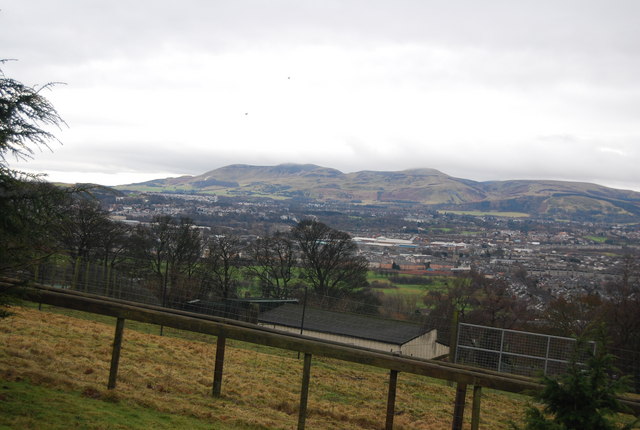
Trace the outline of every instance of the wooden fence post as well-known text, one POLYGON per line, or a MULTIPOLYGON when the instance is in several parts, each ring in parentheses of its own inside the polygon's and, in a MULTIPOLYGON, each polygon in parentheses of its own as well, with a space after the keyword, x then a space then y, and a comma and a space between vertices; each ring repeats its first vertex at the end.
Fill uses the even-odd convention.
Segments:
POLYGON ((479 428, 480 414, 481 408, 482 386, 474 385, 473 394, 472 414, 471 425, 471 430, 478 430, 479 428))
POLYGON ((212 393, 213 397, 221 397, 221 391, 223 374, 224 360, 226 345, 226 337, 221 335, 217 337, 216 355, 215 360, 214 377, 212 393))
POLYGON ((115 389, 120 356, 124 325, 125 321, 124 318, 117 317, 117 320, 112 352, 112 357, 108 384, 107 389, 115 389))
POLYGON ((391 369, 389 379, 389 386, 387 403, 386 422, 385 426, 385 430, 393 430, 393 425, 395 410, 396 389, 397 385, 398 371, 391 369))
POLYGON ((463 420, 464 416, 465 402, 467 387, 467 383, 458 383, 457 385, 456 392, 454 409, 452 426, 452 430, 462 430, 463 420))
POLYGON ((300 399, 299 412, 298 425, 297 430, 304 430, 305 426, 306 415, 308 399, 308 394, 310 379, 310 372, 311 366, 312 354, 305 353, 301 391, 300 399))

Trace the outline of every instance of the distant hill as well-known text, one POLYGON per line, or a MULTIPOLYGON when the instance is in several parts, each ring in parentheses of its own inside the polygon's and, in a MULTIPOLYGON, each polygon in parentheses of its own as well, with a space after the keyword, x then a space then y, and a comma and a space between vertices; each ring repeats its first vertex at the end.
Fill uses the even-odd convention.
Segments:
POLYGON ((116 187, 121 190, 214 194, 230 196, 263 197, 278 199, 311 199, 321 201, 347 201, 356 203, 381 205, 402 204, 426 205, 447 210, 520 212, 536 216, 547 216, 558 219, 582 219, 626 221, 637 221, 640 217, 640 193, 610 188, 594 184, 563 181, 529 180, 493 181, 481 182, 453 177, 434 169, 416 169, 392 172, 386 171, 363 171, 346 174, 335 169, 309 164, 284 164, 273 166, 257 166, 238 164, 223 167, 200 175, 160 179, 116 187))

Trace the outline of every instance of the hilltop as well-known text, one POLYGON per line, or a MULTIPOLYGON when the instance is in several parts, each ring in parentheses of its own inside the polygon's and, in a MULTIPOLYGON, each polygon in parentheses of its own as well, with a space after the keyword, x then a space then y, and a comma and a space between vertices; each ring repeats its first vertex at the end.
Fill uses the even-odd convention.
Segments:
POLYGON ((454 177, 434 169, 415 169, 400 171, 364 171, 345 173, 335 169, 309 164, 284 164, 273 166, 259 166, 236 164, 216 169, 197 176, 186 176, 160 179, 116 187, 121 190, 203 194, 244 197, 262 197, 276 199, 312 199, 320 202, 341 201, 359 204, 392 205, 424 205, 446 210, 522 212, 534 216, 544 216, 558 219, 569 218, 635 221, 640 217, 640 193, 631 191, 614 189, 595 184, 565 181, 537 180, 477 181, 454 177))

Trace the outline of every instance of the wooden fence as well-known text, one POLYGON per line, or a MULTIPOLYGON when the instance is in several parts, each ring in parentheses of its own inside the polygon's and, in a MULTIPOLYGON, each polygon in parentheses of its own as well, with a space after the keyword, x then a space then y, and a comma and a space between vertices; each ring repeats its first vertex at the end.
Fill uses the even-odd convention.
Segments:
MULTIPOLYGON (((113 299, 73 291, 37 285, 25 288, 25 297, 32 301, 109 316, 117 317, 108 385, 109 390, 116 388, 119 357, 122 343, 125 319, 218 336, 212 390, 213 397, 220 397, 222 390, 226 338, 304 353, 303 371, 298 422, 298 429, 304 429, 312 359, 314 355, 373 366, 389 370, 389 386, 385 429, 392 429, 395 407, 396 384, 399 371, 450 381, 457 384, 452 423, 452 430, 462 429, 467 387, 473 386, 471 429, 478 430, 481 407, 481 396, 483 387, 514 393, 529 393, 540 389, 541 385, 529 378, 515 375, 507 375, 487 370, 438 361, 411 358, 309 338, 304 336, 289 334, 238 321, 113 299)), ((640 416, 640 402, 622 396, 621 401, 636 414, 640 416)), ((0 284, 15 284, 14 280, 2 280, 0 284)))

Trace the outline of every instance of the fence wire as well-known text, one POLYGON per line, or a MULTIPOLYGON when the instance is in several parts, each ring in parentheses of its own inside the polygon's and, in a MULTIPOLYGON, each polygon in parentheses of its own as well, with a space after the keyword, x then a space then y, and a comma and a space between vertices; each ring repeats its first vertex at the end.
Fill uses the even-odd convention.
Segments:
POLYGON ((314 295, 306 304, 307 295, 300 294, 298 299, 231 298, 227 299, 208 299, 194 294, 189 286, 177 288, 162 288, 158 279, 136 273, 135 266, 125 273, 114 270, 103 264, 80 261, 67 260, 54 263, 42 264, 29 273, 23 273, 29 279, 42 284, 109 297, 253 323, 274 328, 285 332, 299 334, 352 346, 356 346, 420 358, 439 358, 448 355, 449 321, 425 321, 425 317, 415 312, 404 315, 393 311, 394 318, 389 318, 389 313, 379 305, 349 299, 314 295))
MULTIPOLYGON (((125 272, 114 270, 103 264, 65 259, 57 262, 42 264, 22 274, 24 278, 47 285, 115 298, 266 325, 287 332, 307 335, 351 345, 422 358, 442 357, 448 353, 451 331, 451 320, 415 313, 403 315, 373 304, 332 297, 318 297, 309 302, 303 319, 304 298, 299 294, 298 301, 258 300, 245 299, 213 300, 200 299, 192 295, 189 288, 164 294, 157 281, 139 273, 135 263, 125 272), (276 324, 261 317, 280 306, 282 324, 276 324)), ((454 358, 456 362, 524 376, 553 375, 563 373, 575 347, 575 339, 461 323, 458 330, 457 345, 454 358)), ((633 392, 640 392, 640 352, 622 349, 609 351, 616 357, 616 365, 622 374, 631 377, 633 392)))
MULTIPOLYGON (((526 376, 555 375, 563 373, 576 350, 576 339, 491 327, 462 323, 459 326, 455 359, 457 363, 466 364, 502 372, 526 376)), ((595 353, 596 343, 588 342, 590 353, 595 353)), ((586 360, 586 354, 578 357, 578 361, 586 360)))

